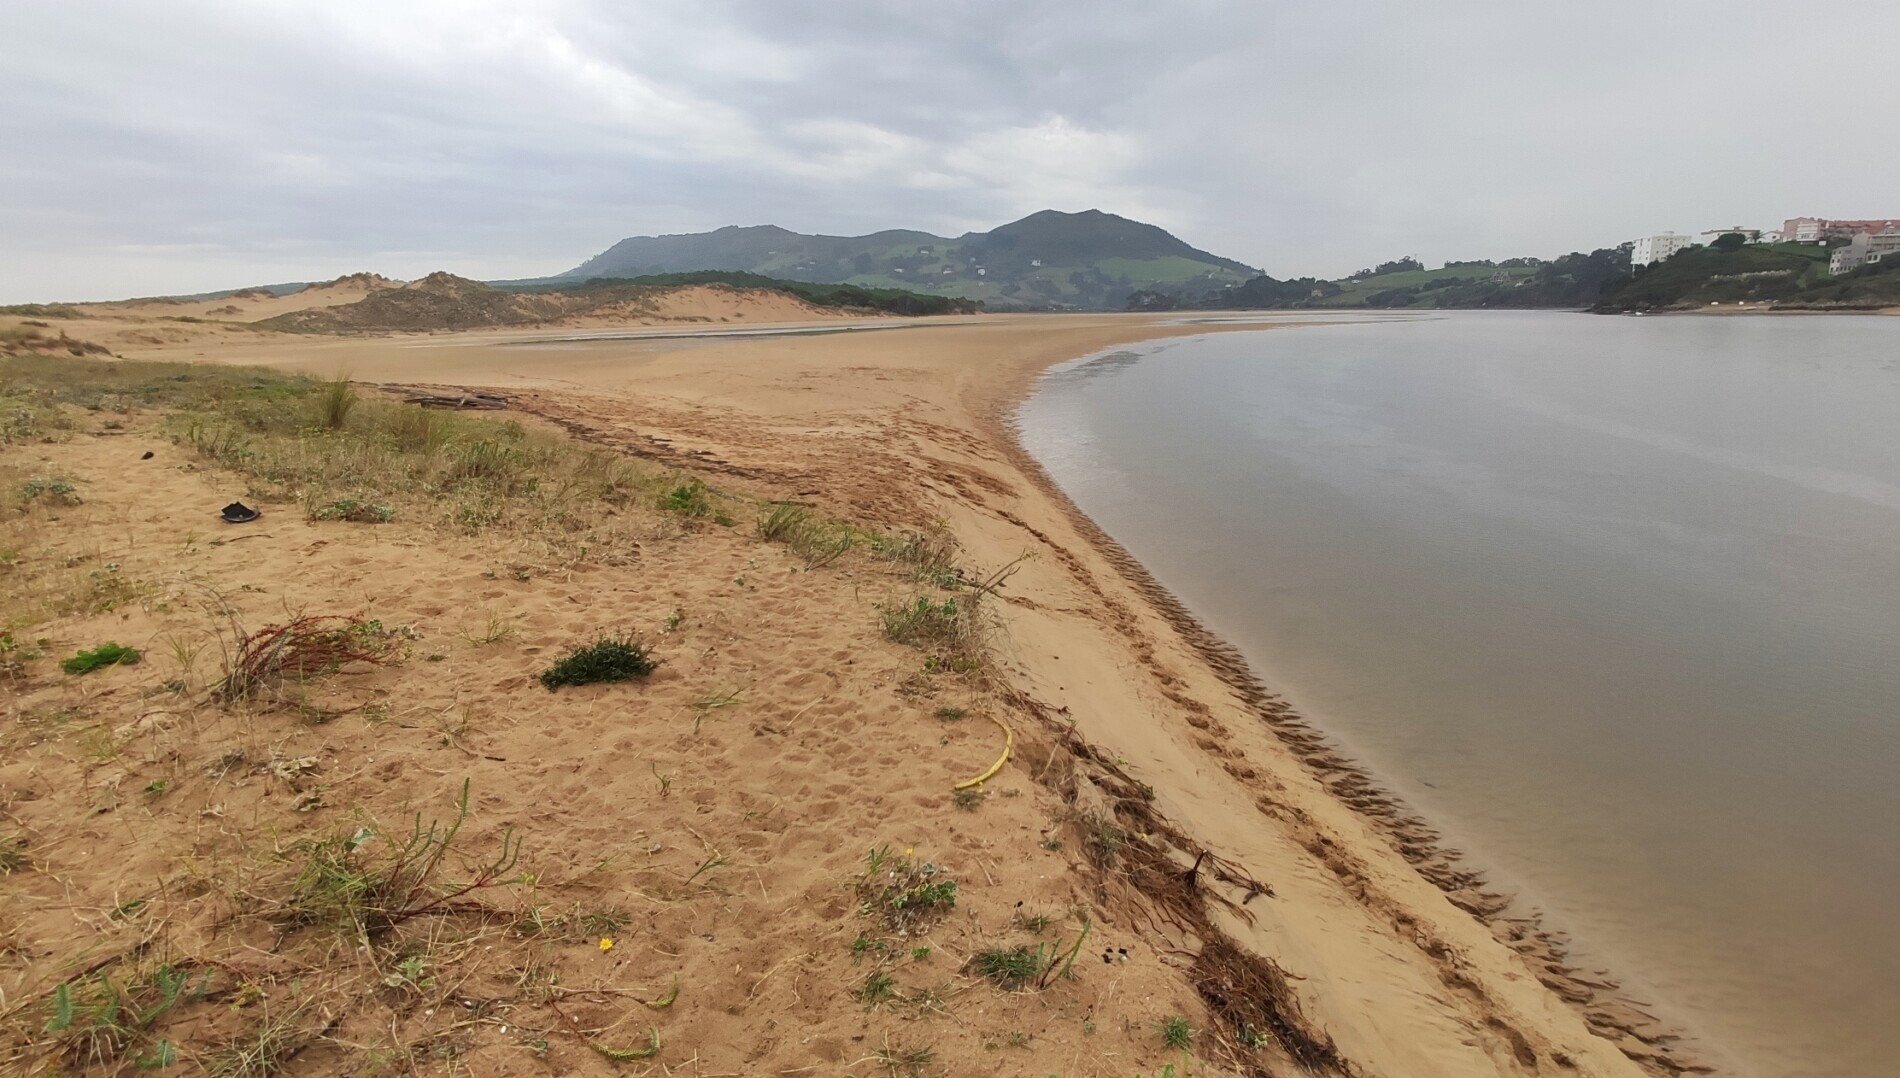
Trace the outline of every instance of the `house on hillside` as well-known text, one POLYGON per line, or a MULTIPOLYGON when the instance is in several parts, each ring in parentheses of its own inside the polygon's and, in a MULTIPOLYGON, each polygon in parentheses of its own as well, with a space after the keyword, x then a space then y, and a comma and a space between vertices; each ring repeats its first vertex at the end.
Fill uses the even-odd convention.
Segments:
POLYGON ((1699 245, 1693 237, 1672 232, 1640 238, 1634 241, 1631 258, 1631 268, 1638 268, 1668 259, 1683 249, 1699 245))
POLYGON ((1803 217, 1786 220, 1782 232, 1785 239, 1792 242, 1816 243, 1831 239, 1841 239, 1850 240, 1861 232, 1877 235, 1894 228, 1900 228, 1900 219, 1877 219, 1855 220, 1803 217))
POLYGON ((1834 249, 1830 255, 1829 268, 1831 274, 1837 275, 1849 272, 1862 266, 1877 263, 1900 252, 1900 221, 1876 233, 1865 231, 1856 234, 1847 245, 1834 249))

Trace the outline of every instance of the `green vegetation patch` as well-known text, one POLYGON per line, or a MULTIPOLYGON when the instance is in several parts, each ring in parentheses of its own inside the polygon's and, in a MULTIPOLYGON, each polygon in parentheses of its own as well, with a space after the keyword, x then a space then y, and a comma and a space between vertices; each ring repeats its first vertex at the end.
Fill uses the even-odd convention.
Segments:
POLYGON ((67 304, 41 304, 29 303, 0 306, 0 315, 34 318, 78 318, 82 313, 74 306, 67 304))
POLYGON ((19 492, 20 499, 24 502, 70 506, 80 504, 82 499, 78 495, 73 484, 63 479, 34 476, 22 485, 19 492))
POLYGON ((993 982, 1008 991, 1026 986, 1043 972, 1045 960, 1039 950, 1032 950, 1022 944, 1007 948, 997 948, 978 951, 970 958, 969 967, 972 972, 993 982))
POLYGON ((704 483, 697 479, 691 479, 678 484, 664 492, 659 499, 659 506, 663 509, 689 517, 700 517, 712 514, 713 508, 709 493, 704 483))
POLYGON ((908 933, 950 911, 956 904, 957 884, 945 868, 927 861, 920 863, 907 854, 901 857, 892 854, 889 846, 879 846, 868 852, 866 859, 866 869, 859 879, 860 916, 878 917, 890 928, 901 933, 908 933))
POLYGON ((625 681, 648 676, 660 665, 644 644, 631 636, 606 636, 592 643, 572 650, 539 675, 540 682, 551 692, 563 686, 575 686, 596 683, 625 681))
POLYGON ((142 1071, 167 1068, 177 1061, 177 1047, 155 1033, 159 1022, 181 1004, 202 999, 210 988, 212 971, 184 966, 161 965, 149 971, 135 972, 118 982, 105 969, 56 986, 48 1002, 43 1030, 57 1044, 60 1058, 80 1068, 122 1072, 128 1063, 142 1071))
POLYGON ((310 520, 343 521, 361 523, 387 523, 394 519, 395 511, 389 506, 358 498, 345 498, 323 504, 310 506, 307 514, 310 520))
POLYGON ((89 651, 83 650, 71 657, 61 661, 61 669, 69 675, 82 675, 111 665, 132 665, 140 662, 141 654, 137 649, 125 647, 114 642, 107 642, 89 651))

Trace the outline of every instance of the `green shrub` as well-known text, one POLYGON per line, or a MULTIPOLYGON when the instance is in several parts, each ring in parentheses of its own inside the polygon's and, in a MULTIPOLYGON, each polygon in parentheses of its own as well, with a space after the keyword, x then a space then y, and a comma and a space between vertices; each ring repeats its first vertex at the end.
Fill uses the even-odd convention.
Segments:
POLYGON ((617 682, 648 676, 659 664, 644 644, 629 636, 609 636, 572 650, 539 675, 540 682, 551 692, 562 686, 573 686, 604 682, 617 682))
POLYGON ((129 665, 136 664, 142 655, 135 649, 124 647, 114 642, 107 642, 90 651, 81 651, 72 657, 62 660, 61 667, 66 674, 80 675, 108 666, 119 664, 129 665))
POLYGON ((23 484, 20 491, 20 496, 23 501, 37 501, 60 505, 78 505, 81 501, 74 486, 69 482, 56 478, 34 477, 23 484))
POLYGON ((708 515, 713 511, 705 483, 695 478, 676 486, 662 495, 659 502, 660 508, 690 517, 700 517, 708 515))

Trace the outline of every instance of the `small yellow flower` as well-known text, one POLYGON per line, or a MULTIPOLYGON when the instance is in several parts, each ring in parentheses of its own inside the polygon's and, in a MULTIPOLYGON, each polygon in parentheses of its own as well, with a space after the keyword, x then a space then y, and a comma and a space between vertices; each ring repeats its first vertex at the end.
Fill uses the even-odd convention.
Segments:
POLYGON ((907 847, 906 852, 906 857, 910 857, 914 855, 914 847, 907 847))
POLYGON ((598 944, 600 951, 605 952, 610 950, 615 946, 615 941, 608 937, 602 937, 598 944))

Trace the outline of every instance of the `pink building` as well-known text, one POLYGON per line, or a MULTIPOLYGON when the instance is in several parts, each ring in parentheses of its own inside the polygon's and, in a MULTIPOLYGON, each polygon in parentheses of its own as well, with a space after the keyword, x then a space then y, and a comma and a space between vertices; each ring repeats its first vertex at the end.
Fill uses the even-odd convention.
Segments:
POLYGON ((1785 240, 1796 242, 1817 242, 1829 238, 1850 239, 1862 232, 1877 234, 1893 229, 1900 229, 1900 219, 1887 219, 1851 220, 1802 217, 1787 220, 1783 227, 1783 236, 1785 240))

